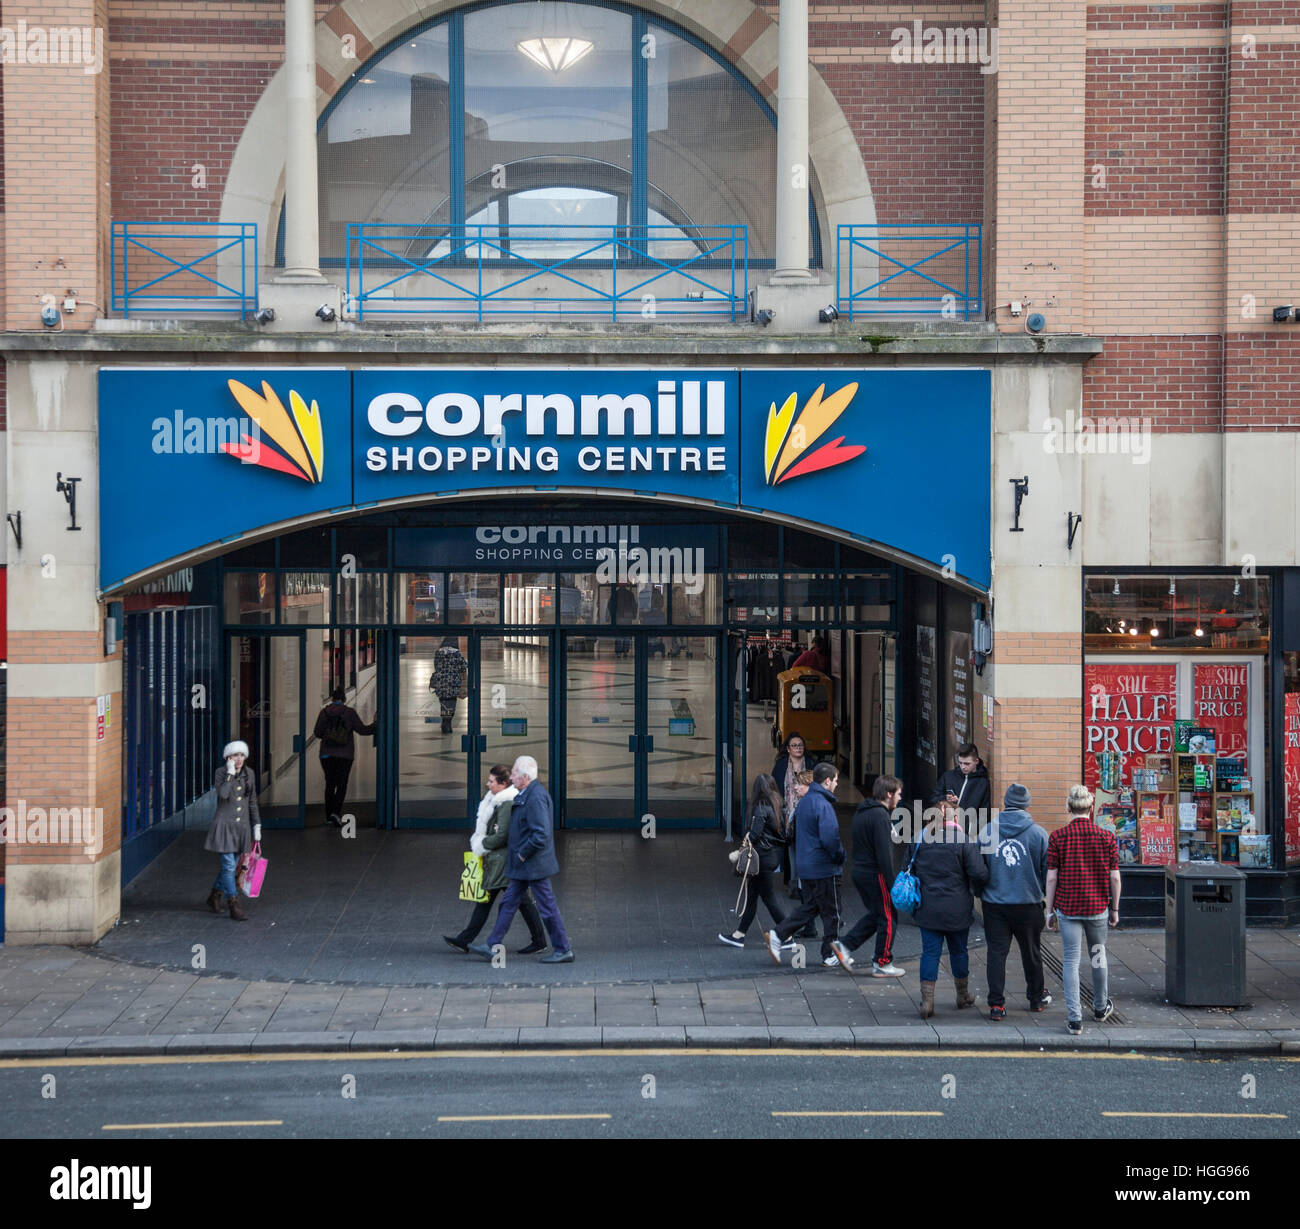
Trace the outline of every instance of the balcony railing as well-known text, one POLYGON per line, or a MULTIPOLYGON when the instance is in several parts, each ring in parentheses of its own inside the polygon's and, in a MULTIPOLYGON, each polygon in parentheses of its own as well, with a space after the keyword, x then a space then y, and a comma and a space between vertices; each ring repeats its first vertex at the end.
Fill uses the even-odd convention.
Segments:
POLYGON ((347 228, 346 293, 358 320, 378 314, 470 316, 480 322, 493 316, 635 318, 722 316, 734 322, 747 312, 748 284, 747 226, 737 225, 691 227, 562 225, 511 227, 497 225, 411 226, 351 224, 347 228))
POLYGON ((883 225, 840 224, 837 233, 837 306, 841 315, 850 319, 867 316, 936 316, 956 320, 981 319, 982 254, 980 225, 897 224, 883 225))
POLYGON ((111 229, 111 307, 129 318, 133 313, 227 313, 241 315, 257 308, 258 260, 257 227, 255 223, 165 223, 113 222, 111 229))

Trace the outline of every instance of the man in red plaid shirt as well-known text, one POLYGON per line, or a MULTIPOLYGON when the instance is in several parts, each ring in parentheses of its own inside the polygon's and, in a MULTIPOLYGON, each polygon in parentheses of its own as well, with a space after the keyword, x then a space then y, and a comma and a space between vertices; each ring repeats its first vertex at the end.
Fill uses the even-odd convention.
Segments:
POLYGON ((1046 903, 1048 929, 1061 929, 1063 953, 1063 976, 1067 1013, 1066 1031, 1076 1036, 1083 1030, 1079 986, 1079 961, 1086 936, 1092 970, 1094 1019, 1101 1023, 1114 1012, 1108 993, 1108 976, 1105 946, 1108 926, 1118 925, 1121 883, 1115 834, 1099 827, 1092 819, 1094 798, 1084 785, 1071 786, 1067 801, 1070 823, 1048 836, 1046 903))

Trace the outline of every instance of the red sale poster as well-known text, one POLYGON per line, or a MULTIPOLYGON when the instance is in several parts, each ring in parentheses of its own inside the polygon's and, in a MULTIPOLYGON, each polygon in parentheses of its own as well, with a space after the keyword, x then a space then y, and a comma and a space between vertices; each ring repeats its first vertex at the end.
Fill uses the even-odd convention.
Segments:
POLYGON ((1143 819, 1140 824, 1141 864, 1146 865, 1168 865, 1174 861, 1176 840, 1175 831, 1175 822, 1171 819, 1143 819))
POLYGON ((1300 860, 1300 693, 1287 693, 1284 697, 1284 713, 1285 835, 1286 860, 1288 865, 1300 860))
POLYGON ((1216 733, 1217 752, 1219 756, 1246 760, 1249 710, 1248 677, 1248 664, 1225 664, 1199 663, 1194 666, 1193 689, 1193 719, 1197 725, 1214 729, 1216 733))
POLYGON ((1140 758, 1149 753, 1171 753, 1176 701, 1176 664, 1157 662, 1134 662, 1121 664, 1085 663, 1085 784, 1094 792, 1100 783, 1107 791, 1132 783, 1132 766, 1140 766, 1140 758), (1108 779, 1103 782, 1097 756, 1101 755, 1108 779))

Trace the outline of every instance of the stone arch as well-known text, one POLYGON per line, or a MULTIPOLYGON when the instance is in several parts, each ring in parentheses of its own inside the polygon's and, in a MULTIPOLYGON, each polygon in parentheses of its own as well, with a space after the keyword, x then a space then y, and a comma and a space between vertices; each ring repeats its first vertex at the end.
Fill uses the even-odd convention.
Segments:
MULTIPOLYGON (((284 189, 285 146, 283 121, 285 80, 283 65, 270 80, 244 129, 233 156, 221 204, 221 220, 257 222, 263 265, 274 263, 273 243, 284 189)), ((362 62, 415 27, 464 5, 462 0, 343 0, 316 25, 317 107, 318 115, 362 62)), ((876 214, 869 178, 852 128, 818 70, 810 65, 810 159, 819 179, 822 197, 817 203, 823 223, 823 265, 833 270, 836 227, 842 223, 875 224, 876 214)), ((642 0, 637 6, 649 15, 677 25, 721 52, 775 109, 778 42, 776 22, 749 0, 642 0)))

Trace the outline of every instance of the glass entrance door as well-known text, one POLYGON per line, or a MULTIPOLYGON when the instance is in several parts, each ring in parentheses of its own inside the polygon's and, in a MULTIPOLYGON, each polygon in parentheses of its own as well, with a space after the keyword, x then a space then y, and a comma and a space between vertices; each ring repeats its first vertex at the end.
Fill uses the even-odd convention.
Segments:
POLYGON ((666 629, 615 636, 566 636, 564 656, 563 825, 570 827, 634 827, 652 815, 657 825, 669 827, 713 827, 718 817, 718 638, 714 636, 674 636, 666 629))
POLYGON ((519 754, 536 757, 544 776, 550 769, 550 635, 530 632, 494 634, 470 632, 433 635, 396 634, 397 724, 394 808, 397 827, 462 827, 470 825, 485 788, 486 773, 497 762, 509 767, 519 754))
POLYGON ((258 780, 258 803, 261 820, 271 827, 304 827, 305 759, 304 698, 303 694, 305 639, 301 632, 285 634, 232 635, 228 640, 229 672, 229 717, 230 739, 242 739, 250 748, 249 758, 258 780))

